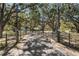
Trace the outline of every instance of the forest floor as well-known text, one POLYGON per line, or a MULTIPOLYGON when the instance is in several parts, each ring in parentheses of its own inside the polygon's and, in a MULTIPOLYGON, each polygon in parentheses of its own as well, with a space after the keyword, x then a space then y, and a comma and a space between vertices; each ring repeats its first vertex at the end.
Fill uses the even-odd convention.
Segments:
MULTIPOLYGON (((30 34, 32 33, 27 34, 29 35, 24 35, 17 45, 15 46, 7 52, 6 56, 79 56, 79 52, 75 50, 61 44, 57 42, 53 39, 52 39, 51 35, 44 33, 46 34, 34 33, 30 34)), ((0 53, 1 56, 4 52, 5 53, 6 50, 1 50, 0 53)))

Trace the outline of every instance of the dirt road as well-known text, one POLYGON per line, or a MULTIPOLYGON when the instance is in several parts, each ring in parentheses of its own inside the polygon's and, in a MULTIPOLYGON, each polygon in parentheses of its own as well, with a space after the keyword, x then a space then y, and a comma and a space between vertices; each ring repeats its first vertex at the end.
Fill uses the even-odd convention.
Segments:
POLYGON ((77 51, 67 47, 59 43, 58 43, 50 37, 48 36, 43 36, 43 34, 39 35, 41 34, 36 33, 32 33, 32 34, 25 35, 22 39, 23 40, 19 40, 21 41, 13 48, 9 51, 8 52, 6 55, 9 56, 78 56, 79 55, 79 51, 78 53, 77 51))

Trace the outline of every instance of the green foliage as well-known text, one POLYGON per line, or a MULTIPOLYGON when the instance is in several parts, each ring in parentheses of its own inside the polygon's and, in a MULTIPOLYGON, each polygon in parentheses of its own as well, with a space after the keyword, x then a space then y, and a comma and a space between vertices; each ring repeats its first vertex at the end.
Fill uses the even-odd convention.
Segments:
POLYGON ((69 30, 71 31, 74 26, 73 23, 64 21, 62 19, 61 23, 61 27, 60 28, 62 32, 66 32, 64 31, 69 30))
MULTIPOLYGON (((56 24, 56 22, 58 15, 57 17, 58 13, 57 15, 58 10, 57 12, 57 7, 59 4, 41 4, 43 3, 35 4, 27 4, 19 3, 18 6, 19 6, 18 19, 18 23, 20 28, 25 28, 26 26, 30 29, 33 29, 39 26, 42 26, 40 25, 41 21, 40 23, 41 16, 44 17, 44 16, 47 17, 45 22, 45 26, 48 27, 49 25, 49 31, 51 27, 51 29, 55 29, 54 28, 56 24)), ((61 22, 61 26, 60 27, 61 31, 70 30, 68 29, 72 30, 70 29, 77 27, 73 24, 76 23, 78 27, 78 25, 79 24, 78 21, 79 23, 78 19, 77 17, 77 21, 74 22, 75 19, 73 18, 75 15, 79 15, 79 9, 78 11, 79 7, 78 9, 79 5, 79 4, 60 4, 61 5, 60 8, 60 18, 62 19, 61 22)), ((10 17, 8 22, 7 20, 5 27, 4 26, 4 31, 10 31, 15 27, 16 19, 16 12, 14 12, 10 17)), ((5 21, 6 16, 7 18, 6 14, 7 16, 13 4, 5 4, 5 8, 6 8, 4 11, 5 16, 4 19, 5 21)), ((16 8, 12 9, 15 10, 15 9, 16 8)))

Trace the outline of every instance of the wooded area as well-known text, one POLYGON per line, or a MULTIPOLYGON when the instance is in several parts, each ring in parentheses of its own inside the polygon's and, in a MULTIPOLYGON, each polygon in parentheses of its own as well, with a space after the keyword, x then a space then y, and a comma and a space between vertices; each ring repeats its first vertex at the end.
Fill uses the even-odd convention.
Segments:
POLYGON ((27 4, 23 3, 0 3, 0 55, 3 56, 7 55, 14 56, 45 56, 43 55, 48 56, 66 56, 79 55, 79 36, 78 38, 79 34, 79 4, 75 3, 74 4, 72 3, 25 3, 27 4))

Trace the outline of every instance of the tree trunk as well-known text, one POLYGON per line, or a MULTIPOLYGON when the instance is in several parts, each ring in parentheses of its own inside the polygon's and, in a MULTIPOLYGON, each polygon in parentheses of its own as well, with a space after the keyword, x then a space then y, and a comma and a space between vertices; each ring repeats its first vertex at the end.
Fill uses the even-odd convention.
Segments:
POLYGON ((0 30, 0 38, 2 38, 2 30, 0 30))
POLYGON ((58 14, 57 25, 57 39, 59 43, 60 41, 60 10, 58 5, 58 14))
POLYGON ((77 33, 79 33, 79 25, 78 27, 79 24, 75 23, 74 24, 76 28, 77 33))
POLYGON ((79 33, 79 29, 76 29, 77 33, 79 33))
POLYGON ((2 38, 3 34, 3 28, 4 27, 0 26, 0 38, 2 38))
POLYGON ((1 24, 3 24, 4 12, 5 7, 4 9, 5 4, 3 2, 0 7, 1 8, 0 11, 0 38, 2 38, 3 30, 3 25, 1 24))

